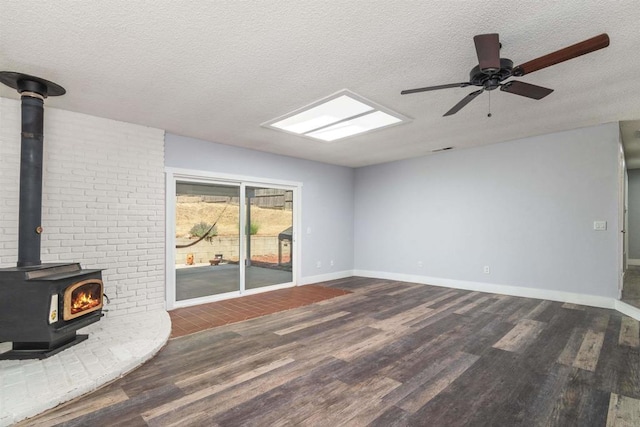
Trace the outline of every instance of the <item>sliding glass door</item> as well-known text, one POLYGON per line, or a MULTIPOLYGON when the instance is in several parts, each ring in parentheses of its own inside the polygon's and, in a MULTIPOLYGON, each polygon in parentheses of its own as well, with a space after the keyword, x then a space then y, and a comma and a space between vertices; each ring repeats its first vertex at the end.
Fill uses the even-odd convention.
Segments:
POLYGON ((240 287, 240 186, 177 181, 175 204, 176 208, 175 225, 175 301, 180 301, 239 291, 240 287))
POLYGON ((283 283, 292 282, 292 267, 293 203, 293 190, 264 187, 251 187, 247 186, 245 192, 246 220, 248 226, 245 230, 246 252, 245 289, 253 289, 283 283))
POLYGON ((207 177, 167 173, 167 215, 172 223, 168 227, 167 308, 191 305, 295 285, 295 276, 299 260, 295 257, 296 214, 299 186, 293 186, 257 183, 253 181, 229 181, 207 177))

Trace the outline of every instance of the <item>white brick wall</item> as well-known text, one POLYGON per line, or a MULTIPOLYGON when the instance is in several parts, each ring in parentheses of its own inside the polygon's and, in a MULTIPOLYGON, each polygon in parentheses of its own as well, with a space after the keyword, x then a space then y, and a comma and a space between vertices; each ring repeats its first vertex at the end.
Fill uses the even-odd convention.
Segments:
MULTIPOLYGON (((105 291, 112 301, 107 307, 110 316, 163 308, 165 287, 164 264, 164 131, 46 107, 45 102, 43 201, 42 224, 44 231, 42 241, 42 262, 80 262, 83 268, 103 268, 105 291)), ((17 246, 20 134, 20 102, 0 97, 0 267, 16 266, 17 246)))

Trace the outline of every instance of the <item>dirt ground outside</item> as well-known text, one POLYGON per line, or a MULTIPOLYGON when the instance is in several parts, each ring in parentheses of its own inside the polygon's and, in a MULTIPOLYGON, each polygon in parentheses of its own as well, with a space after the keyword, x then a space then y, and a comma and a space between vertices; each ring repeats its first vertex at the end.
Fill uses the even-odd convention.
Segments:
MULTIPOLYGON (((203 222, 211 225, 218 219, 217 228, 218 236, 237 236, 239 232, 239 208, 238 204, 215 203, 198 201, 178 202, 176 206, 176 238, 189 238, 191 228, 196 224, 203 222)), ((276 236, 283 231, 292 226, 292 211, 287 210, 263 208, 251 206, 251 222, 259 227, 256 236, 276 236)))

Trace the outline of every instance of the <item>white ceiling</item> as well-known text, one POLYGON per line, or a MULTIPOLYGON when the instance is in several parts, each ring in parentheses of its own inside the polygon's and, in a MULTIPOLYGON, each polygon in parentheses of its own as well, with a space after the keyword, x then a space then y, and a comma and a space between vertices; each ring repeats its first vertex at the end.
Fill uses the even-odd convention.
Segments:
MULTIPOLYGON (((607 122, 640 119, 640 11, 637 0, 525 0, 517 1, 303 0, 242 1, 238 0, 130 0, 72 1, 2 0, 0 7, 0 69, 31 74, 54 81, 67 89, 67 95, 46 100, 48 106, 165 129, 169 132, 242 147, 354 167, 423 155, 442 147, 464 148, 607 122), (475 88, 459 88, 401 96, 402 89, 467 81, 469 71, 477 62, 472 36, 497 31, 503 46, 501 54, 518 64, 605 32, 610 35, 611 45, 606 49, 527 75, 520 80, 555 89, 547 98, 537 101, 498 91, 491 93, 491 118, 487 117, 489 96, 486 92, 454 116, 442 118, 443 114, 475 88), (345 88, 414 119, 411 123, 331 143, 324 143, 263 128, 260 124, 345 88)), ((17 92, 2 86, 0 96, 17 99, 17 92)))

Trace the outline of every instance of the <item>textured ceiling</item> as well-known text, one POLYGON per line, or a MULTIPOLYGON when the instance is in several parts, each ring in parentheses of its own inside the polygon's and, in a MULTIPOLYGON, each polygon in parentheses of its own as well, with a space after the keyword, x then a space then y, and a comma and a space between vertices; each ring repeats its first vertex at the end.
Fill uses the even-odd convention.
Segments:
MULTIPOLYGON (((545 0, 510 2, 501 1, 299 0, 242 1, 236 0, 144 0, 58 1, 1 0, 0 5, 0 69, 33 74, 53 81, 67 88, 67 95, 47 100, 48 106, 165 129, 169 132, 232 145, 342 165, 359 166, 428 154, 439 147, 454 146, 458 149, 619 120, 640 119, 640 31, 640 9, 637 0, 545 0), (472 36, 497 31, 503 46, 501 54, 518 64, 605 32, 610 35, 611 45, 606 49, 527 75, 520 80, 556 90, 540 102, 498 91, 491 93, 491 118, 487 117, 490 96, 485 92, 455 116, 442 118, 442 114, 475 88, 459 88, 402 96, 401 89, 466 81, 470 69, 477 64, 472 36), (323 143, 262 128, 260 124, 345 88, 414 119, 411 123, 331 143, 323 143)), ((17 92, 2 86, 0 96, 17 99, 17 92)))

